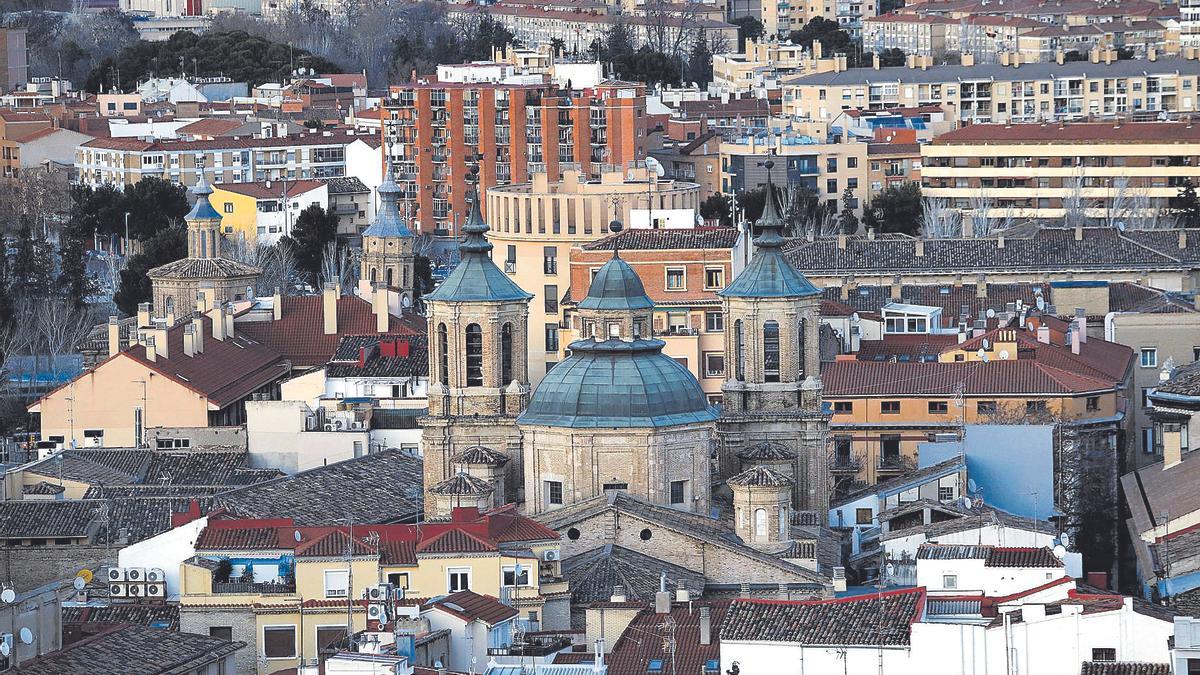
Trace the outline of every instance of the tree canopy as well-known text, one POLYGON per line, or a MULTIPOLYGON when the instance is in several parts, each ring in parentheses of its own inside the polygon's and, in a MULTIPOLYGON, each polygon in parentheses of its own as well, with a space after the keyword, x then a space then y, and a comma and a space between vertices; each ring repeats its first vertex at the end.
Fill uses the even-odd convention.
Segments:
POLYGON ((923 206, 920 185, 914 182, 905 182, 898 186, 891 186, 877 194, 864 213, 864 223, 869 228, 874 228, 883 233, 899 233, 918 235, 920 230, 923 206))
POLYGON ((128 259, 126 270, 121 270, 119 287, 113 298, 114 302, 120 311, 127 315, 135 314, 139 303, 151 301, 151 283, 147 274, 149 270, 164 264, 186 257, 186 229, 179 227, 171 227, 162 230, 148 240, 144 241, 142 251, 128 259))
POLYGON ((314 204, 303 210, 297 218, 291 234, 283 237, 282 243, 290 248, 296 263, 297 271, 307 284, 315 288, 319 286, 322 278, 322 264, 324 260, 327 245, 336 240, 337 228, 337 216, 314 204))

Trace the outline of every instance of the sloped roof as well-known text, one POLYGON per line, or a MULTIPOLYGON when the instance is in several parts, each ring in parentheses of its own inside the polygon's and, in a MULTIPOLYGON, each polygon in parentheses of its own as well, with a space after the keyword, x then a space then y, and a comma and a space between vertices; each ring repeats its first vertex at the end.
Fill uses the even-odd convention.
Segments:
POLYGON ((640 278, 630 265, 615 255, 597 271, 590 284, 587 294, 578 304, 580 309, 608 310, 625 311, 653 308, 654 304, 647 295, 640 278))
POLYGON ((88 536, 93 532, 99 518, 98 511, 104 502, 100 500, 11 500, 0 502, 0 537, 9 539, 30 538, 72 538, 88 536))
POLYGON ((147 274, 151 279, 190 279, 203 278, 207 279, 220 278, 255 277, 262 272, 259 268, 234 260, 226 258, 196 258, 188 257, 161 265, 150 270, 147 274))
MULTIPOLYGON (((373 334, 369 335, 347 335, 342 338, 333 357, 326 366, 326 378, 352 377, 405 378, 428 375, 428 357, 427 340, 424 335, 407 335, 400 337, 393 334, 373 334), (402 343, 406 344, 407 356, 385 355, 381 343, 402 343)), ((390 354, 396 354, 398 350, 392 349, 390 354)))
POLYGON ((1048 547, 992 547, 985 561, 985 567, 994 567, 1051 568, 1060 568, 1064 566, 1063 561, 1056 557, 1048 547))
POLYGON ((621 585, 627 598, 633 601, 651 601, 660 586, 660 574, 666 573, 668 591, 684 587, 697 597, 704 591, 705 579, 703 574, 617 545, 607 544, 562 560, 562 574, 569 582, 573 604, 584 604, 609 600, 616 585, 621 585))
POLYGON ((436 609, 457 617, 467 622, 480 621, 491 626, 512 618, 519 614, 518 610, 502 603, 490 596, 478 594, 468 590, 457 592, 430 602, 422 607, 422 610, 436 609))
POLYGON ((452 457, 451 461, 458 464, 473 465, 481 465, 498 466, 506 464, 509 460, 508 456, 486 447, 478 445, 474 445, 459 453, 452 457))
POLYGON ((116 672, 131 675, 167 674, 193 672, 199 665, 215 663, 247 645, 243 642, 231 642, 203 635, 131 625, 122 625, 76 642, 21 665, 20 672, 35 675, 111 675, 116 672))
POLYGON ((822 364, 822 377, 827 397, 895 395, 900 396, 940 395, 953 396, 960 390, 967 395, 1071 395, 1112 390, 1117 386, 1115 382, 1082 375, 1034 361, 1026 360, 979 362, 918 363, 860 361, 854 360, 822 364))
POLYGON ((459 496, 480 496, 492 493, 494 489, 490 484, 483 480, 465 473, 458 473, 432 486, 428 490, 433 494, 459 496))
POLYGON ((673 603, 670 614, 674 627, 674 644, 668 647, 668 632, 662 626, 665 617, 654 612, 652 608, 642 609, 614 645, 607 659, 609 671, 615 675, 650 673, 649 666, 651 661, 662 661, 664 674, 674 672, 680 675, 708 672, 705 667, 709 661, 720 658, 720 646, 728 619, 729 601, 700 601, 691 603, 673 603), (700 644, 700 607, 707 607, 710 613, 711 639, 708 645, 700 644))
POLYGON ((1086 661, 1081 664, 1080 675, 1171 675, 1172 669, 1170 663, 1157 663, 1110 661, 1086 661))
POLYGON ((381 201, 374 220, 362 234, 363 237, 398 238, 411 238, 413 233, 404 222, 398 207, 398 200, 401 190, 394 179, 392 163, 388 162, 387 172, 383 181, 376 190, 381 201))
POLYGON ((627 229, 583 245, 581 249, 589 251, 612 250, 699 250, 732 249, 736 242, 739 233, 736 228, 716 227, 712 228, 662 229, 627 229))
POLYGON ((461 231, 465 236, 459 247, 461 260, 442 283, 431 293, 426 296, 428 301, 451 302, 492 302, 529 301, 533 296, 525 291, 495 265, 490 255, 492 245, 485 236, 489 228, 481 216, 478 195, 471 203, 471 210, 461 231))
POLYGON ((322 187, 325 183, 321 180, 309 179, 299 179, 301 180, 278 181, 271 183, 265 181, 236 183, 223 183, 218 186, 220 190, 251 197, 257 200, 277 200, 282 198, 286 188, 286 196, 291 197, 304 194, 322 187))
POLYGON ((906 646, 910 644, 910 625, 920 617, 926 599, 923 587, 833 600, 811 601, 796 601, 741 599, 733 601, 725 617, 721 637, 723 641, 784 642, 807 645, 856 646, 906 646))
POLYGON ((733 486, 756 487, 784 487, 792 485, 794 482, 792 478, 773 469, 762 466, 754 466, 730 478, 726 482, 733 486))
POLYGON ((797 455, 795 451, 780 443, 772 441, 763 441, 738 452, 737 456, 741 459, 747 461, 783 461, 795 459, 797 455))

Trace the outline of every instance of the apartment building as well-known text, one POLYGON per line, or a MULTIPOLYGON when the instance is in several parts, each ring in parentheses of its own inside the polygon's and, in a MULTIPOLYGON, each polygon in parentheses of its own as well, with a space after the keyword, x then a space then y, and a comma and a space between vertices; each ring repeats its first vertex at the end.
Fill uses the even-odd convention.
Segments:
POLYGON ((864 50, 878 52, 888 49, 899 49, 910 55, 942 57, 949 51, 962 55, 972 55, 977 63, 994 63, 999 61, 1000 53, 1017 51, 1020 36, 1037 29, 1044 28, 1045 24, 1028 18, 982 15, 954 19, 933 15, 892 13, 868 18, 863 23, 862 34, 864 50))
POLYGON ((550 182, 558 182, 567 171, 576 170, 588 177, 599 177, 605 167, 625 167, 646 157, 645 89, 643 84, 610 81, 582 90, 567 90, 543 83, 540 75, 534 83, 460 83, 429 81, 392 87, 385 105, 382 134, 388 145, 402 199, 412 203, 421 231, 451 237, 468 214, 470 194, 476 189, 467 178, 478 165, 479 191, 498 185, 529 182, 534 174, 546 174, 550 182))
POLYGON ((790 26, 779 26, 782 33, 801 28, 806 23, 817 17, 821 17, 835 22, 855 40, 861 39, 864 20, 877 15, 879 6, 877 0, 798 0, 790 3, 786 11, 781 9, 781 15, 786 15, 790 20, 790 26))
POLYGON ((325 182, 313 179, 291 181, 235 183, 227 183, 214 187, 210 200, 221 215, 221 232, 226 238, 245 241, 252 245, 276 243, 281 237, 291 234, 291 230, 302 211, 313 205, 326 209, 329 205, 329 191, 325 182))
POLYGON ((1177 18, 1178 13, 1172 3, 1161 3, 1150 0, 1130 0, 1119 2, 1108 0, 1076 0, 1047 2, 1043 0, 1007 0, 1002 4, 993 0, 931 0, 912 4, 896 9, 897 13, 942 17, 957 20, 979 16, 1000 16, 1032 19, 1047 25, 1084 25, 1094 23, 1108 23, 1125 20, 1170 19, 1177 18))
POLYGON ((26 84, 29 80, 29 54, 27 44, 27 28, 9 28, 0 28, 0 93, 7 93, 26 84))
POLYGON ((570 292, 572 280, 569 260, 574 247, 606 237, 612 220, 633 226, 636 219, 678 219, 681 213, 691 227, 700 204, 700 189, 696 183, 650 177, 644 163, 626 172, 613 166, 603 172, 598 181, 588 181, 578 168, 566 168, 561 181, 552 182, 545 172, 533 174, 531 182, 492 188, 487 195, 490 231, 489 238, 494 245, 497 262, 503 259, 503 269, 521 287, 534 295, 529 307, 527 339, 530 383, 536 385, 547 371, 561 360, 563 349, 571 341, 558 335, 563 321, 563 298, 570 292))
POLYGON ((379 136, 340 131, 321 131, 295 135, 266 138, 237 137, 190 141, 146 141, 135 138, 97 138, 80 145, 75 152, 75 167, 81 183, 93 187, 107 184, 120 185, 133 184, 148 176, 174 181, 188 187, 195 185, 201 165, 213 184, 325 178, 378 174, 382 163, 379 136))
POLYGON ((1193 50, 1183 57, 1118 60, 1113 52, 1092 51, 1087 61, 1038 63, 1001 59, 1001 63, 933 66, 927 59, 912 58, 909 65, 874 69, 853 69, 803 75, 783 81, 783 111, 786 115, 817 120, 834 119, 841 111, 857 108, 873 110, 926 105, 942 105, 954 121, 1010 123, 1083 118, 1089 116, 1170 115, 1197 111, 1197 78, 1200 74, 1200 65, 1193 50))
POLYGON ((1080 216, 1087 221, 1103 224, 1122 224, 1133 229, 1156 220, 1185 183, 1200 183, 1200 130, 1189 121, 1117 123, 974 124, 946 134, 921 147, 922 179, 925 196, 944 200, 955 209, 972 214, 971 218, 1035 220, 1050 223, 1080 216))
POLYGON ((1152 51, 1161 54, 1175 54, 1179 52, 1179 45, 1174 33, 1159 21, 1145 20, 1126 22, 1095 23, 1065 26, 1045 26, 1023 32, 1018 36, 1016 51, 1025 62, 1047 62, 1055 60, 1058 52, 1077 52, 1085 55, 1094 49, 1129 49, 1136 58, 1147 58, 1152 51))
POLYGON ((803 69, 809 62, 808 50, 803 47, 786 41, 768 40, 755 40, 747 37, 740 51, 713 54, 712 61, 714 86, 723 93, 734 94, 748 94, 773 85, 782 77, 803 69))

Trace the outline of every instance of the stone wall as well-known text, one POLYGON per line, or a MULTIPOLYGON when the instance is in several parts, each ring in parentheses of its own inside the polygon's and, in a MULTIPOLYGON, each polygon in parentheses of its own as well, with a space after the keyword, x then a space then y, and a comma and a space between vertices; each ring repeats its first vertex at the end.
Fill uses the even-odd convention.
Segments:
POLYGON ((231 627, 232 640, 245 642, 246 646, 238 650, 234 655, 235 672, 240 674, 257 672, 257 655, 259 651, 257 644, 258 629, 255 615, 251 609, 221 608, 199 605, 180 605, 180 631, 208 636, 211 627, 231 627))
POLYGON ((0 549, 5 559, 9 574, 7 581, 11 582, 18 593, 58 580, 72 578, 83 568, 94 569, 106 565, 116 565, 120 546, 86 545, 56 546, 51 545, 34 547, 22 546, 5 546, 0 549))

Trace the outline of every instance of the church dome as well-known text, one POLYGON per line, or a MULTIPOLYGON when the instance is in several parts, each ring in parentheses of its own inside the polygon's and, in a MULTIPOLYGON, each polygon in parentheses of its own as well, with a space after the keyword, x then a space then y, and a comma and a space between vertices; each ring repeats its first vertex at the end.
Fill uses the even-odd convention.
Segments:
POLYGON ((526 410, 518 419, 519 424, 577 428, 659 427, 713 421, 717 416, 696 379, 684 366, 662 353, 663 342, 659 340, 608 340, 601 342, 589 339, 570 344, 571 356, 558 364, 545 376, 532 395, 526 410))
POLYGON ((599 269, 591 283, 587 296, 577 305, 582 309, 605 310, 625 310, 648 309, 654 306, 646 294, 639 276, 625 261, 615 256, 599 269))

